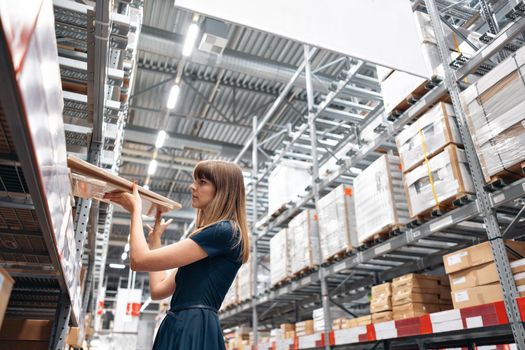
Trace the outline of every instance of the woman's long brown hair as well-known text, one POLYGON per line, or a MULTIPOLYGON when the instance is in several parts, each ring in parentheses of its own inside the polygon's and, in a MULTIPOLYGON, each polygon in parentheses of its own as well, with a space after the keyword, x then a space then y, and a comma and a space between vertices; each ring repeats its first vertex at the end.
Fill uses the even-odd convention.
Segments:
POLYGON ((205 228, 221 221, 227 220, 232 222, 234 229, 238 229, 240 232, 239 240, 235 244, 241 244, 242 256, 242 262, 246 263, 249 257, 249 236, 246 212, 246 202, 244 181, 241 168, 237 165, 231 162, 212 160, 198 162, 194 170, 193 176, 195 180, 204 179, 209 181, 215 186, 216 192, 214 197, 208 206, 205 211, 197 208, 196 219, 196 230, 192 232, 190 237, 201 231, 205 228))

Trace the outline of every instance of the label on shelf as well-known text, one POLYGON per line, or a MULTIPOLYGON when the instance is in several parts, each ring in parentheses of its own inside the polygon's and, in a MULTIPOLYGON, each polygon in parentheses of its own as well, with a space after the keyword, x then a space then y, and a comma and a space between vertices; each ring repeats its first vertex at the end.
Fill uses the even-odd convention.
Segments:
POLYGON ((493 199, 496 204, 502 201, 506 198, 504 193, 501 193, 501 194, 494 196, 493 199))
POLYGON ((434 223, 430 224, 429 229, 433 232, 438 231, 444 227, 445 227, 453 223, 453 220, 451 216, 449 216, 445 218, 438 221, 434 223))
POLYGON ((464 290, 466 291, 454 292, 455 300, 458 302, 462 302, 467 301, 469 300, 469 296, 468 291, 464 290))
POLYGON ((448 265, 455 265, 461 263, 463 257, 468 256, 468 252, 460 252, 462 253, 455 254, 448 257, 447 260, 448 265))
POLYGON ((466 322, 467 328, 474 328, 483 327, 483 321, 482 316, 475 316, 477 317, 472 317, 466 318, 466 322))
POLYGON ((462 284, 466 282, 466 277, 464 276, 459 278, 453 279, 452 284, 455 285, 462 284))

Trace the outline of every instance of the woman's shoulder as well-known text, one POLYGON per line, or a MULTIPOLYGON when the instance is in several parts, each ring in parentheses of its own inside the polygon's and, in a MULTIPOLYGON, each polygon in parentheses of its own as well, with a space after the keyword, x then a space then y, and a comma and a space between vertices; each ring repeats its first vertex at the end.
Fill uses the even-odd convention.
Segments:
POLYGON ((229 233, 231 234, 237 231, 236 226, 231 220, 223 220, 215 223, 209 226, 210 229, 212 229, 217 232, 222 233, 229 233))

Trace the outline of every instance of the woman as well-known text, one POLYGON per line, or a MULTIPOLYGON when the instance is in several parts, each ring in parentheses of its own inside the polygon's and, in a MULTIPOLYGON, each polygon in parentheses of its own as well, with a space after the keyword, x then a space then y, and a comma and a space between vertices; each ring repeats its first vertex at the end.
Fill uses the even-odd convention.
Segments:
POLYGON ((133 194, 125 193, 107 193, 106 198, 120 205, 131 213, 130 242, 130 266, 133 270, 150 272, 150 290, 152 299, 162 299, 172 295, 170 310, 159 328, 153 348, 157 350, 166 349, 203 350, 226 349, 217 312, 242 263, 247 261, 249 254, 249 242, 246 215, 244 182, 240 167, 230 162, 218 161, 204 161, 198 163, 193 171, 194 183, 190 186, 192 194, 192 207, 196 208, 196 230, 191 233, 189 238, 161 248, 160 236, 170 222, 160 221, 160 214, 157 215, 155 227, 151 229, 146 240, 142 231, 141 202, 136 184, 133 189, 133 194), (168 277, 164 278, 164 270, 177 269, 168 277))

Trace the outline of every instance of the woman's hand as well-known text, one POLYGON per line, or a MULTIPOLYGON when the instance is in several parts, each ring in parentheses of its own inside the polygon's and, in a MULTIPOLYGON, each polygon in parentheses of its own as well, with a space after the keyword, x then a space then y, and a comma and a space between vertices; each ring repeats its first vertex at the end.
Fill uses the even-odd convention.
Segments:
POLYGON ((173 219, 168 219, 170 220, 166 221, 163 219, 161 221, 161 212, 157 211, 154 227, 150 227, 152 226, 148 224, 145 225, 149 230, 147 238, 148 242, 152 242, 158 239, 159 241, 161 237, 164 232, 168 226, 172 223, 173 219))
POLYGON ((142 200, 139 194, 138 189, 138 185, 133 183, 133 189, 132 193, 122 192, 109 192, 104 195, 104 199, 107 199, 114 203, 119 204, 123 208, 131 213, 137 212, 140 213, 142 212, 142 200))

